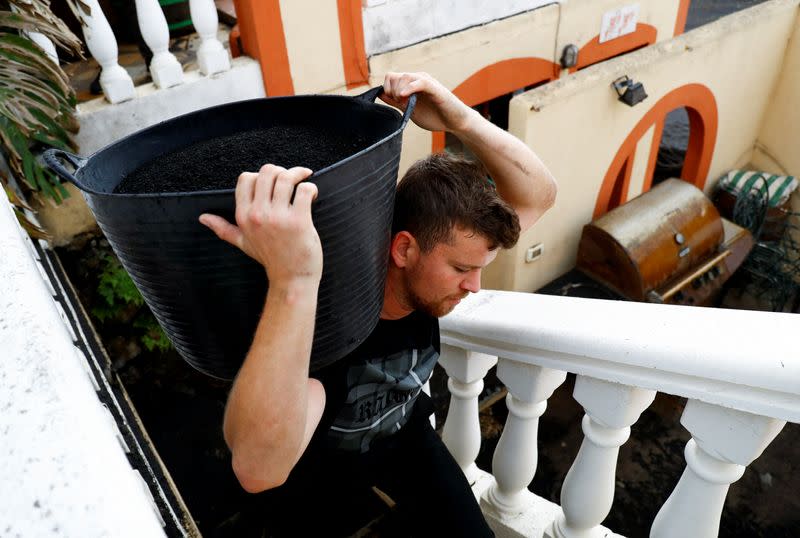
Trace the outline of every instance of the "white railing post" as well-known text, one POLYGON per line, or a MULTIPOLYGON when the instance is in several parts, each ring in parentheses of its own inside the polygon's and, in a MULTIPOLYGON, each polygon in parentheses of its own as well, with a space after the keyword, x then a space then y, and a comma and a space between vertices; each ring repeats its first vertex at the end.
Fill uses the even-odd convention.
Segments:
POLYGON ((443 441, 464 472, 471 485, 479 478, 480 472, 474 462, 480 450, 481 436, 479 419, 478 398, 483 389, 483 379, 488 371, 497 361, 496 357, 443 344, 439 363, 446 371, 449 377, 448 386, 451 396, 448 412, 442 434, 443 441))
POLYGON ((783 428, 785 421, 735 410, 694 400, 689 400, 680 421, 693 436, 686 445, 685 454, 687 465, 677 485, 655 518, 650 534, 651 538, 676 538, 690 536, 694 538, 712 538, 718 535, 722 509, 730 484, 741 478, 747 465, 757 458, 783 428))
POLYGON ((114 104, 131 99, 135 96, 135 90, 133 82, 127 71, 118 64, 118 48, 114 34, 97 0, 84 0, 85 4, 90 8, 90 14, 84 16, 83 32, 87 47, 102 69, 99 82, 105 96, 108 101, 114 104))
POLYGON ((157 0, 135 0, 138 23, 142 37, 153 54, 149 68, 151 76, 155 85, 160 88, 167 88, 183 83, 183 72, 182 67, 175 56, 168 50, 169 42, 169 30, 165 16, 157 0))
POLYGON ((218 23, 218 16, 214 0, 190 0, 189 4, 191 17, 194 28, 200 36, 202 41, 197 53, 197 61, 200 72, 204 75, 212 75, 230 69, 230 59, 227 51, 217 37, 218 23))
POLYGON ((573 397, 587 410, 581 424, 585 438, 562 486, 561 498, 562 512, 544 534, 551 538, 593 538, 607 532, 599 526, 611 510, 615 486, 615 478, 619 447, 626 442, 630 434, 630 427, 655 398, 655 391, 600 380, 584 376, 577 376, 573 397))
POLYGON ((501 358, 498 364, 497 375, 509 390, 506 400, 509 414, 493 456, 492 471, 496 481, 487 492, 486 499, 496 510, 503 514, 508 515, 522 512, 528 504, 526 498, 527 486, 534 477, 538 461, 538 420, 547 407, 547 400, 558 386, 562 384, 566 378, 566 372, 523 363, 501 358))
POLYGON ((41 47, 48 57, 57 65, 59 64, 58 54, 55 46, 51 40, 43 34, 36 32, 26 32, 29 38, 40 47, 41 47))

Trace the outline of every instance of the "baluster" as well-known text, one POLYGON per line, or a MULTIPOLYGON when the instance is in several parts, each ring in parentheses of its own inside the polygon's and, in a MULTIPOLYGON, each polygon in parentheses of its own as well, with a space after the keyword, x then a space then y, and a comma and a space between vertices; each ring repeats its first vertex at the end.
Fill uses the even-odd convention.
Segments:
MULTIPOLYGON (((58 54, 55 46, 51 40, 42 33, 30 31, 23 31, 24 34, 42 49, 49 58, 57 65, 59 65, 58 54)), ((13 13, 19 13, 22 11, 16 6, 12 4, 9 7, 13 13)))
POLYGON ((578 375, 573 396, 584 408, 586 413, 582 421, 584 439, 578 453, 563 483, 561 497, 562 512, 544 534, 550 538, 586 538, 603 536, 605 531, 599 526, 611 510, 615 486, 615 477, 619 448, 629 438, 631 426, 654 400, 655 391, 600 380, 578 375))
POLYGON ((197 60, 200 72, 205 75, 212 75, 230 69, 230 61, 228 53, 217 38, 218 22, 218 14, 213 0, 190 0, 189 4, 192 22, 202 41, 197 53, 197 60))
POLYGON ((116 40, 112 30, 97 0, 84 0, 85 4, 89 7, 90 13, 84 16, 83 34, 88 48, 94 58, 101 65, 100 85, 107 100, 112 103, 117 103, 131 99, 135 96, 135 90, 133 82, 127 71, 118 64, 118 50, 116 40))
POLYGON ((54 44, 50 39, 43 34, 36 32, 26 32, 29 38, 40 47, 41 47, 48 57, 57 65, 59 64, 58 54, 54 44))
POLYGON ((183 83, 183 72, 182 67, 175 56, 168 50, 169 42, 169 30, 165 16, 157 0, 135 0, 139 28, 143 39, 153 53, 149 68, 152 80, 158 88, 167 88, 183 83))
POLYGON ((492 469, 496 482, 487 492, 487 501, 500 512, 506 515, 520 513, 526 508, 527 486, 534 477, 538 461, 538 420, 547 407, 547 400, 558 386, 562 385, 568 373, 501 358, 498 364, 497 376, 509 390, 506 400, 509 414, 493 456, 492 469))
POLYGON ((448 388, 451 394, 447 417, 442 433, 443 441, 464 472, 470 484, 474 484, 481 474, 474 462, 480 450, 481 436, 479 419, 478 398, 483 389, 483 379, 488 371, 497 361, 496 357, 443 344, 439 363, 444 367, 449 377, 448 388))
POLYGON ((730 484, 741 478, 747 465, 757 458, 783 428, 785 421, 734 410, 694 400, 688 400, 680 421, 693 436, 686 445, 685 454, 687 465, 677 485, 656 516, 650 534, 651 538, 682 538, 688 536, 695 538, 712 538, 718 535, 722 509, 730 484))

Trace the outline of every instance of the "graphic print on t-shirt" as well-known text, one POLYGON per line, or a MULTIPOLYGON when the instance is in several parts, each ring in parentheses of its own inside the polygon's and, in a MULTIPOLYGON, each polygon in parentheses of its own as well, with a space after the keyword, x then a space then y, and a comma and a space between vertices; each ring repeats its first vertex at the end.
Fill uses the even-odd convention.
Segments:
POLYGON ((329 436, 341 450, 366 452, 373 440, 382 438, 400 429, 410 415, 414 401, 431 375, 439 355, 432 345, 423 350, 408 349, 383 357, 366 360, 350 367, 347 373, 347 383, 348 389, 346 399, 330 429, 329 436))

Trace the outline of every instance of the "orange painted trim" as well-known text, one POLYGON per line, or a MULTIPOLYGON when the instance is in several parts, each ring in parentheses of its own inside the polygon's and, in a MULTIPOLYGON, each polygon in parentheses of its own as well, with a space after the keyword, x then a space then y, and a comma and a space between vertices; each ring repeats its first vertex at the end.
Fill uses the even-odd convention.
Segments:
POLYGON ((229 46, 232 58, 236 58, 242 55, 242 52, 240 44, 240 40, 241 38, 239 26, 237 23, 231 30, 229 36, 229 46))
POLYGON ((344 68, 345 81, 347 89, 369 84, 369 69, 365 49, 361 0, 337 0, 337 5, 343 68, 344 68))
POLYGON ((444 151, 446 144, 446 135, 444 131, 439 131, 435 132, 432 132, 432 152, 436 153, 444 151))
MULTIPOLYGON (((652 125, 663 122, 668 113, 678 108, 685 107, 689 116, 690 126, 690 135, 681 178, 704 190, 716 143, 718 126, 718 111, 715 97, 709 88, 701 84, 688 84, 671 91, 659 100, 640 120, 629 134, 620 147, 605 175, 597 196, 593 219, 601 216, 609 210, 613 191, 621 169, 634 153, 638 142, 652 125)), ((652 175, 645 182, 649 186, 652 182, 652 175)))
MULTIPOLYGON (((490 65, 474 73, 455 88, 452 92, 469 106, 474 106, 530 85, 536 84, 557 79, 558 65, 548 60, 534 57, 508 59, 490 65)), ((444 150, 445 144, 445 133, 433 133, 432 140, 432 152, 438 152, 444 150)))
POLYGON ((621 205, 627 201, 628 194, 635 156, 635 150, 624 162, 622 168, 615 181, 611 191, 611 195, 609 201, 609 205, 615 207, 621 205))
POLYGON ((655 125, 652 142, 651 143, 648 164, 645 172, 645 176, 642 187, 642 193, 649 191, 651 187, 657 161, 658 153, 665 123, 665 118, 663 118, 656 122, 655 125))
POLYGON ((268 96, 294 95, 294 90, 279 0, 234 0, 234 4, 240 29, 243 52, 259 60, 266 92, 268 96))
POLYGON ((677 13, 675 27, 673 36, 677 36, 684 33, 690 5, 691 0, 680 0, 680 2, 677 13))
POLYGON ((655 27, 644 23, 637 23, 635 32, 601 43, 599 41, 599 35, 590 41, 579 50, 577 64, 568 71, 572 73, 602 61, 656 42, 657 36, 657 31, 655 27))

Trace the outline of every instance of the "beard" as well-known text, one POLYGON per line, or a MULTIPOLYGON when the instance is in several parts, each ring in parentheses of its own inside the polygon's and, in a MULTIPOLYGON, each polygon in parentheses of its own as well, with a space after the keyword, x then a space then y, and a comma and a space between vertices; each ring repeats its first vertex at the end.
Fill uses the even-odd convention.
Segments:
POLYGON ((425 299, 413 289, 413 279, 407 277, 406 282, 407 302, 412 309, 421 311, 433 317, 439 318, 444 316, 451 312, 457 304, 456 300, 460 300, 467 296, 470 292, 466 292, 461 295, 449 296, 437 300, 425 299))

